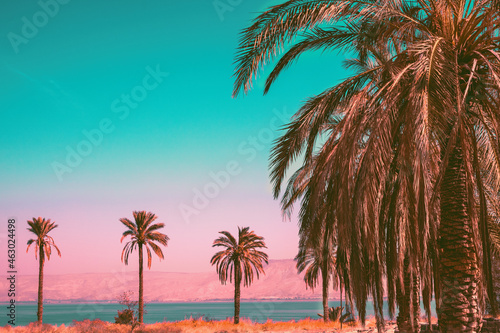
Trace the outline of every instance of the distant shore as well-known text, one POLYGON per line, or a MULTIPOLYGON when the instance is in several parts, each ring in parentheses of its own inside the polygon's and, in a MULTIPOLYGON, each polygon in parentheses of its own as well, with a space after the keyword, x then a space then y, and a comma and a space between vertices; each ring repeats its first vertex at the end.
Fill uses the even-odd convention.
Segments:
MULTIPOLYGON (((260 298, 252 299, 241 299, 241 302, 317 302, 322 302, 321 298, 268 298, 258 299, 260 298)), ((56 300, 44 299, 44 304, 84 304, 88 303, 103 304, 116 304, 119 302, 116 299, 112 300, 80 300, 82 299, 74 300, 56 300)), ((147 304, 178 303, 193 303, 197 302, 202 303, 217 303, 234 302, 234 298, 228 298, 226 299, 203 299, 181 300, 152 301, 146 301, 147 304)), ((22 305, 30 305, 37 304, 37 301, 18 301, 15 303, 22 305)), ((329 302, 340 302, 340 299, 329 299, 329 302)), ((9 304, 5 301, 0 301, 0 306, 9 304)))

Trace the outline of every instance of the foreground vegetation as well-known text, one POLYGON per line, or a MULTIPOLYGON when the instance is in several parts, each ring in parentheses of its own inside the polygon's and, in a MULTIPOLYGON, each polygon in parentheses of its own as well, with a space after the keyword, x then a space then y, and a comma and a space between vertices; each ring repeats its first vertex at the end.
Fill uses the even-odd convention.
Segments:
MULTIPOLYGON (((167 322, 151 324, 144 324, 140 327, 136 328, 133 332, 178 332, 176 333, 191 332, 205 333, 214 332, 261 332, 265 331, 272 332, 305 332, 314 332, 332 330, 334 329, 340 332, 347 332, 352 331, 357 324, 348 325, 344 324, 341 330, 339 322, 332 322, 326 323, 322 320, 318 320, 306 319, 298 321, 276 322, 269 320, 265 323, 254 323, 247 319, 241 319, 239 324, 235 325, 232 318, 229 318, 221 321, 208 321, 201 319, 188 319, 176 322, 167 322)), ((56 326, 45 324, 39 326, 35 323, 23 327, 9 328, 11 327, 0 328, 1 332, 55 332, 59 333, 88 332, 110 332, 123 333, 132 331, 130 326, 121 324, 114 324, 97 319, 92 321, 86 320, 79 322, 75 322, 69 326, 62 325, 56 326)), ((370 321, 367 322, 369 327, 370 321)))

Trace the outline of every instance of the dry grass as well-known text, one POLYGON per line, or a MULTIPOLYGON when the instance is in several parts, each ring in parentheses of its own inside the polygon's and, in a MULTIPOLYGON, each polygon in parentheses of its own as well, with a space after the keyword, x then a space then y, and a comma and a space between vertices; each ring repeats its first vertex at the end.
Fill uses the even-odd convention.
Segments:
MULTIPOLYGON (((224 333, 257 332, 320 332, 331 331, 342 332, 349 332, 353 330, 354 326, 343 325, 342 331, 338 322, 325 324, 322 320, 305 319, 300 321, 276 322, 269 320, 265 323, 254 323, 249 320, 241 320, 239 325, 234 325, 231 320, 213 321, 206 321, 202 319, 189 319, 184 321, 149 324, 144 325, 133 330, 133 332, 144 332, 207 333, 217 332, 224 333)), ((43 332, 66 333, 89 332, 96 332, 127 333, 131 332, 131 326, 108 323, 97 319, 92 321, 88 320, 77 322, 69 326, 62 325, 56 326, 46 324, 39 326, 33 323, 24 327, 12 327, 8 326, 0 328, 0 332, 43 332)))
MULTIPOLYGON (((254 323, 249 320, 242 320, 239 325, 234 325, 231 320, 217 321, 186 320, 179 322, 166 324, 170 327, 181 330, 178 332, 197 332, 201 333, 218 332, 239 332, 261 332, 265 331, 272 332, 307 332, 330 331, 335 330, 340 331, 340 323, 330 323, 326 324, 321 320, 304 319, 299 321, 277 322, 269 320, 265 323, 254 323)), ((343 326, 347 328, 344 324, 343 326)))

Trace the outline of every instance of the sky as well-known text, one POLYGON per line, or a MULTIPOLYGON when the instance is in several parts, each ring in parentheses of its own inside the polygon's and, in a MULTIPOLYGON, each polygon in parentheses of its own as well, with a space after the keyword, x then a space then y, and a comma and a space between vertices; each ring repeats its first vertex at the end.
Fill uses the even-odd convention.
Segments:
POLYGON ((16 219, 16 268, 19 274, 37 274, 38 267, 33 250, 26 254, 26 243, 32 236, 27 230, 27 221, 40 216, 56 222, 58 227, 50 233, 63 254, 61 258, 54 256, 45 266, 45 274, 73 274, 130 271, 137 270, 137 251, 126 268, 120 259, 124 244, 119 241, 125 228, 118 220, 123 217, 131 219, 133 210, 152 211, 165 226, 162 230, 170 239, 163 261, 153 258, 152 271, 179 272, 202 272, 215 270, 208 261, 217 250, 211 246, 219 231, 226 230, 235 234, 238 226, 247 226, 265 238, 270 259, 291 259, 297 254, 297 220, 283 221, 278 200, 273 200, 269 178, 269 153, 274 140, 284 133, 282 129, 306 99, 339 82, 345 75, 339 54, 306 54, 280 77, 267 95, 263 96, 263 81, 272 68, 268 66, 247 95, 232 99, 234 59, 240 33, 260 12, 282 0, 202 0, 184 1, 162 0, 135 1, 129 0, 48 0, 32 1, 0 1, 0 209, 2 253, 0 259, 2 272, 7 262, 6 239, 8 218, 16 219))

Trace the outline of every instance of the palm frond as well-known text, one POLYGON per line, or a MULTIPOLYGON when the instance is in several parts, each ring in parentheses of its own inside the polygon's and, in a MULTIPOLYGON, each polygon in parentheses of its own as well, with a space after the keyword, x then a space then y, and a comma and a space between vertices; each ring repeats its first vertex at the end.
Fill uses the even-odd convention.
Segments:
POLYGON ((268 263, 268 258, 267 254, 259 250, 261 248, 266 248, 263 237, 256 235, 253 231, 249 231, 249 227, 239 228, 238 229, 238 240, 227 231, 221 231, 222 236, 216 239, 212 246, 215 247, 224 247, 225 249, 214 254, 210 261, 211 265, 216 265, 216 270, 222 284, 226 284, 228 279, 231 283, 235 278, 234 274, 242 274, 244 286, 249 286, 253 282, 254 272, 259 279, 259 274, 264 272, 263 263, 268 263), (236 267, 239 267, 240 272, 236 271, 236 267))
POLYGON ((121 218, 120 222, 128 228, 122 235, 121 242, 130 235, 131 241, 127 242, 122 252, 121 260, 127 265, 129 256, 137 246, 146 246, 147 262, 148 269, 151 269, 152 259, 152 254, 150 248, 152 248, 154 252, 160 259, 164 259, 163 253, 160 247, 154 242, 156 242, 164 246, 168 245, 169 236, 156 231, 164 227, 164 223, 151 224, 158 218, 154 213, 143 211, 133 211, 134 222, 133 222, 127 218, 121 218))
POLYGON ((61 256, 61 253, 59 249, 56 245, 52 237, 47 234, 59 226, 53 222, 49 219, 39 217, 37 218, 32 218, 32 220, 27 222, 29 226, 28 230, 33 233, 37 236, 37 238, 28 240, 27 244, 28 246, 26 252, 27 252, 32 244, 35 243, 35 258, 39 259, 38 258, 38 253, 41 248, 42 262, 46 258, 50 261, 51 249, 53 247, 56 249, 59 256, 61 256))

